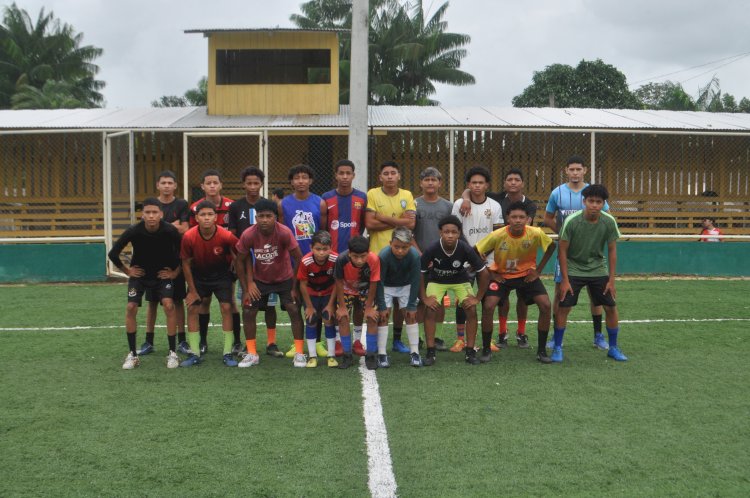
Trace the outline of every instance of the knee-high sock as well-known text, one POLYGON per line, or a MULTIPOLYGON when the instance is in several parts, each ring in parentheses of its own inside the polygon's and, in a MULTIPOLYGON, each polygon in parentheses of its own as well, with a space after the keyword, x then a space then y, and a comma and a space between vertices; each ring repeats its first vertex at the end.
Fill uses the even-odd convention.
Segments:
POLYGON ((377 329, 377 344, 378 354, 384 355, 387 354, 388 330, 388 325, 384 326, 379 326, 377 329))
POLYGON ((406 331, 409 343, 410 351, 412 353, 419 353, 419 325, 415 323, 416 324, 405 324, 406 331))

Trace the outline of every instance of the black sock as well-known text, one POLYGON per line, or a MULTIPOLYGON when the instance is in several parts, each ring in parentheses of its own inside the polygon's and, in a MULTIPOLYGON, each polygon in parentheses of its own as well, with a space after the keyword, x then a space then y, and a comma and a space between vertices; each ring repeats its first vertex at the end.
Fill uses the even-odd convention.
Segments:
POLYGON ((538 343, 537 352, 538 354, 543 352, 546 353, 546 344, 548 340, 548 335, 549 331, 547 330, 543 331, 538 329, 538 343))
POLYGON ((154 332, 146 332, 146 342, 153 346, 154 342, 154 338, 155 334, 154 332))
POLYGON ((169 351, 173 353, 176 349, 176 336, 172 335, 174 336, 168 336, 169 351))
POLYGON ((488 331, 482 330, 482 338, 483 348, 488 349, 491 347, 492 333, 492 328, 488 331))
POLYGON ((133 332, 128 332, 126 333, 128 344, 128 346, 132 354, 135 356, 137 355, 136 344, 136 333, 135 331, 133 332))
POLYGON ((316 342, 321 342, 322 338, 322 331, 323 327, 322 322, 321 320, 318 320, 316 327, 316 342))
POLYGON ((177 337, 179 342, 186 342, 186 333, 183 331, 177 333, 177 337))
POLYGON ((208 330, 208 326, 210 319, 210 314, 198 314, 199 322, 199 326, 200 340, 203 344, 206 342, 208 330))
POLYGON ((393 330, 393 341, 401 341, 402 333, 402 327, 395 327, 394 325, 393 330))
POLYGON ((233 333, 234 339, 234 344, 240 344, 241 319, 239 312, 232 314, 233 333))
POLYGON ((592 315, 592 319, 594 331, 594 334, 602 333, 602 316, 601 314, 599 315, 592 315))
POLYGON ((456 324, 464 325, 466 322, 466 314, 462 306, 457 306, 455 316, 456 324))

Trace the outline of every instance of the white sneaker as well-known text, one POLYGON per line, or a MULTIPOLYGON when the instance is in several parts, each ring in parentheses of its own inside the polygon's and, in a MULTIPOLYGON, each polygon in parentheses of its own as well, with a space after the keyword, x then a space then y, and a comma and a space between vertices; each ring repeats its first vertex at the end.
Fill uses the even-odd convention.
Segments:
POLYGON ((260 364, 259 363, 259 356, 256 354, 246 353, 241 360, 238 365, 239 368, 246 368, 260 364))
POLYGON ((122 366, 123 369, 133 369, 139 366, 140 364, 140 360, 138 356, 133 354, 131 351, 126 358, 125 361, 122 366))
POLYGON ((294 357, 293 364, 294 367, 298 367, 305 368, 307 365, 307 360, 304 354, 300 353, 295 353, 294 357))
POLYGON ((166 365, 168 369, 172 369, 180 367, 179 366, 180 360, 178 356, 174 351, 170 351, 169 355, 167 357, 167 361, 166 365))

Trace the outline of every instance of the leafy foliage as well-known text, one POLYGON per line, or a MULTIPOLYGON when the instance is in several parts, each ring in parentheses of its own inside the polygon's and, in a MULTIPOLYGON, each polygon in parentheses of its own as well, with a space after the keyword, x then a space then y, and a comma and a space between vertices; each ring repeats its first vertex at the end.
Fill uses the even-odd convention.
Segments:
POLYGON ((157 100, 151 102, 151 107, 177 107, 200 106, 205 106, 207 103, 207 77, 203 76, 198 82, 197 87, 186 91, 183 96, 167 95, 162 96, 157 100))
POLYGON ((15 4, 5 7, 0 28, 0 108, 23 108, 100 107, 104 101, 101 91, 105 84, 95 78, 100 69, 94 62, 102 53, 102 49, 89 45, 82 45, 83 34, 75 32, 72 26, 60 22, 52 12, 46 13, 42 7, 36 21, 32 20, 28 12, 15 4))
POLYGON ((661 83, 650 83, 642 86, 634 92, 635 96, 639 99, 645 109, 660 110, 691 111, 695 110, 695 102, 691 96, 684 90, 681 84, 668 81, 661 83))
MULTIPOLYGON (((369 103, 395 105, 433 105, 439 103, 431 98, 436 93, 435 82, 453 85, 470 85, 476 81, 472 75, 460 69, 461 60, 468 54, 465 48, 471 41, 468 35, 447 32, 446 11, 450 3, 444 2, 428 19, 421 0, 403 3, 396 0, 370 0, 369 13, 370 24, 369 37, 369 103)), ((290 18, 299 28, 333 28, 350 29, 352 20, 352 0, 311 0, 301 5, 302 14, 294 14, 290 18)), ((341 33, 340 38, 340 102, 346 104, 349 100, 349 79, 351 62, 350 33, 341 33)))

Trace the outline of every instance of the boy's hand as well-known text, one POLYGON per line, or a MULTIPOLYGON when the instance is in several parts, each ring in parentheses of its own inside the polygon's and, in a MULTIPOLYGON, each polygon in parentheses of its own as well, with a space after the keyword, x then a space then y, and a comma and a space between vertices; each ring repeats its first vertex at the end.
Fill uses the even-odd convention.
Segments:
POLYGON ((566 298, 568 294, 573 295, 574 293, 570 284, 568 280, 566 279, 561 282, 560 287, 560 296, 561 294, 560 300, 561 302, 566 298))
POLYGON ((459 208, 459 212, 462 217, 464 217, 468 216, 471 212, 471 203, 468 199, 463 199, 461 204, 459 208))
POLYGON ((411 322, 412 320, 415 324, 416 322, 417 316, 417 312, 416 310, 412 311, 407 310, 406 312, 405 310, 405 318, 407 323, 411 322))
POLYGON ((364 310, 365 317, 370 320, 375 321, 377 321, 379 317, 379 314, 377 310, 374 306, 366 306, 364 310))
POLYGON ((474 296, 467 296, 461 303, 461 307, 465 309, 465 310, 475 306, 478 304, 478 299, 474 296))
POLYGON ((524 282, 529 283, 534 281, 538 279, 539 278, 539 274, 537 273, 536 269, 530 269, 527 275, 524 279, 524 282))
POLYGON ((261 294, 255 282, 250 282, 247 289, 243 294, 242 302, 244 306, 250 306, 251 302, 257 301, 261 299, 261 294))
POLYGON ((165 267, 157 273, 158 278, 161 279, 168 280, 172 280, 176 278, 177 274, 177 269, 173 270, 168 267, 165 267))
POLYGON ((609 294, 614 300, 616 297, 616 292, 615 285, 614 281, 610 279, 607 283, 606 285, 603 293, 604 295, 609 294))
POLYGON ((130 277, 139 278, 145 275, 145 272, 141 267, 137 266, 130 266, 130 267, 126 269, 125 273, 130 277))
POLYGON ((185 298, 185 302, 189 305, 187 306, 192 306, 200 304, 202 300, 195 290, 188 290, 187 294, 185 298))
POLYGON ((314 323, 317 315, 313 307, 309 307, 305 306, 305 319, 308 324, 314 323))
POLYGON ((427 296, 423 301, 424 305, 429 308, 436 311, 439 307, 440 305, 437 300, 434 296, 427 296))
POLYGON ((349 312, 346 306, 339 306, 336 311, 336 316, 337 320, 341 320, 348 319, 349 317, 349 312))

